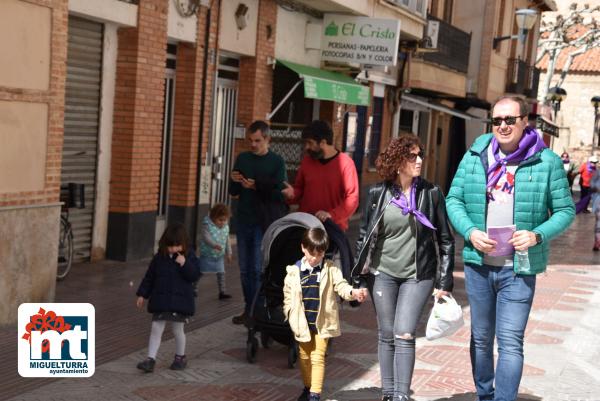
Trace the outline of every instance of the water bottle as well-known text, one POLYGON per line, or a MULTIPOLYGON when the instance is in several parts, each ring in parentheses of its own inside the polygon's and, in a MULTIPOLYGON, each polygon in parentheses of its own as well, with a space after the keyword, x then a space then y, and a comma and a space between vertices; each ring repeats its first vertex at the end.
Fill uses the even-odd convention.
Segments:
POLYGON ((515 253, 517 261, 519 271, 525 272, 530 270, 530 265, 529 261, 528 252, 527 250, 520 251, 515 249, 515 253))

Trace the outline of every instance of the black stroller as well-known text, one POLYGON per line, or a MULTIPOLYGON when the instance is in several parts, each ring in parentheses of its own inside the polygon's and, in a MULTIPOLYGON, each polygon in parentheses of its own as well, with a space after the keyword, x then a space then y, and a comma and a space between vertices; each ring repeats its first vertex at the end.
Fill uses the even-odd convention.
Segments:
POLYGON ((263 265, 262 284, 253 302, 248 321, 248 335, 246 353, 247 361, 254 364, 258 347, 258 341, 255 337, 256 332, 260 332, 261 345, 268 349, 271 339, 288 347, 288 367, 293 369, 298 355, 297 346, 292 332, 283 313, 283 287, 287 266, 292 265, 303 256, 300 245, 302 236, 307 228, 324 228, 322 223, 315 216, 305 213, 295 212, 287 215, 277 220, 270 225, 264 235, 262 243, 263 265))

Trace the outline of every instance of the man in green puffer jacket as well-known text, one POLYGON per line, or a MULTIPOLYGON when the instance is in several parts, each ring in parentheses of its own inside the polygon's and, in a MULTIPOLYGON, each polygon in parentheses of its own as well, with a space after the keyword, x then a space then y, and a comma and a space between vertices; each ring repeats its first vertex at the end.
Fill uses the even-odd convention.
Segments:
POLYGON ((549 241, 568 228, 574 218, 575 210, 561 159, 544 145, 538 133, 527 125, 528 106, 523 98, 503 95, 492 106, 493 134, 481 135, 465 154, 454 177, 446 202, 450 222, 457 232, 465 238, 464 255, 466 289, 471 310, 471 358, 474 380, 479 400, 516 401, 523 368, 523 338, 535 291, 536 274, 545 271, 548 259, 549 241), (491 235, 494 229, 509 234, 505 241, 491 235), (495 371, 493 353, 495 336, 498 342, 498 359, 495 371))

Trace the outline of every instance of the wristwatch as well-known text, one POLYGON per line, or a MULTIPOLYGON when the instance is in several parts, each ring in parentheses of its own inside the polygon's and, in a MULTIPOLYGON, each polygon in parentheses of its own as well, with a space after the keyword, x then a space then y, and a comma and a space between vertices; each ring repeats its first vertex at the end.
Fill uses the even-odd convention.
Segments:
POLYGON ((536 244, 541 244, 543 242, 543 238, 541 234, 536 232, 534 232, 536 240, 536 244))

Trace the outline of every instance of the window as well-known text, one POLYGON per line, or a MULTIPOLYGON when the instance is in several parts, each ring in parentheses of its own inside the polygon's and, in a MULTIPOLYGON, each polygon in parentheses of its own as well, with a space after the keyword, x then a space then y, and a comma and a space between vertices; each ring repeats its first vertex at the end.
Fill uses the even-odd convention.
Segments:
POLYGON ((427 9, 427 0, 387 0, 390 2, 408 9, 412 12, 421 16, 425 17, 427 9))

